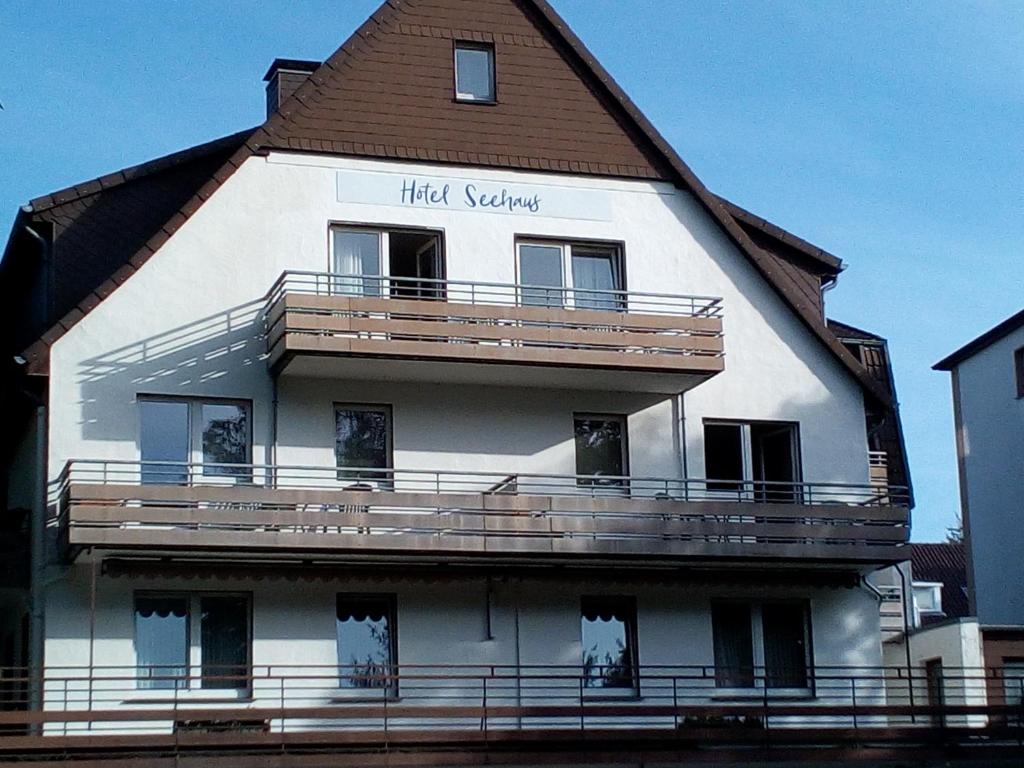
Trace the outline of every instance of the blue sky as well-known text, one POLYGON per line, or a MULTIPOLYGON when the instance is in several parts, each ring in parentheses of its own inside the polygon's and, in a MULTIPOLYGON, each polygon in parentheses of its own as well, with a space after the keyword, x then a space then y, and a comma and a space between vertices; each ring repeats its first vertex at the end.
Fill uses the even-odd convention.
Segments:
MULTIPOLYGON (((940 540, 958 508, 948 375, 930 371, 932 362, 1023 306, 1024 289, 1024 2, 963 2, 665 2, 661 0, 554 0, 554 5, 709 187, 842 257, 850 266, 828 299, 830 315, 889 337, 916 488, 915 540, 940 540)), ((377 0, 266 2, 63 2, 0 0, 0 49, 7 53, 0 98, 0 227, 5 237, 18 206, 40 194, 255 124, 263 112, 262 74, 274 56, 324 59, 376 8, 377 0)))

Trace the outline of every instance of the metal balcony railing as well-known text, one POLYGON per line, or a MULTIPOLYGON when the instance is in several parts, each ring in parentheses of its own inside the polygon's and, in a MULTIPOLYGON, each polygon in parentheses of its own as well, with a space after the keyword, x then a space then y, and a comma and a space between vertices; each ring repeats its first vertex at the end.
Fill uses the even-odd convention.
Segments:
POLYGON ((784 670, 763 668, 724 670, 709 666, 617 666, 612 675, 584 666, 455 664, 387 665, 372 669, 331 665, 257 664, 224 672, 142 669, 130 666, 48 667, 39 678, 22 669, 0 670, 0 752, 40 745, 49 738, 65 739, 59 744, 73 748, 76 738, 95 746, 132 738, 193 733, 260 740, 275 734, 288 734, 293 743, 339 733, 364 745, 434 743, 446 739, 483 742, 502 733, 521 733, 537 739, 595 735, 618 729, 619 737, 711 738, 719 745, 775 739, 814 740, 826 744, 879 740, 919 744, 929 731, 939 731, 954 742, 975 744, 1024 737, 1024 681, 991 669, 945 668, 939 676, 912 667, 819 667, 784 670), (28 709, 29 690, 41 691, 42 708, 28 709), (744 687, 723 687, 723 681, 745 679, 744 687))

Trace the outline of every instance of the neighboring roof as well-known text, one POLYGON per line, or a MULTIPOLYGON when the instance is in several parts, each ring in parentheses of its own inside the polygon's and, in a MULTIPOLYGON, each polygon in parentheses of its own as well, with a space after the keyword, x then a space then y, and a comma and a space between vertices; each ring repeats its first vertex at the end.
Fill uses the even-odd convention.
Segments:
MULTIPOLYGON (((46 371, 49 346, 140 266, 252 155, 269 148, 414 160, 519 167, 541 170, 670 180, 690 191, 746 257, 812 332, 875 400, 887 404, 889 397, 825 326, 819 307, 779 260, 753 242, 720 198, 711 194, 545 0, 474 0, 471 14, 465 14, 467 0, 437 0, 430 5, 388 0, 256 130, 225 138, 225 159, 167 218, 103 284, 103 290, 95 289, 25 352, 31 373, 46 371), (558 82, 586 81, 594 97, 608 111, 604 119, 580 97, 568 110, 554 99, 544 100, 545 108, 558 109, 561 116, 583 114, 587 123, 582 133, 575 129, 563 151, 578 159, 527 157, 490 151, 472 151, 475 146, 460 135, 458 148, 398 146, 381 126, 394 119, 394 110, 371 113, 363 142, 355 132, 344 133, 345 120, 362 119, 353 99, 337 100, 337 89, 352 83, 372 100, 382 81, 360 79, 356 65, 390 34, 426 39, 461 37, 486 42, 486 35, 478 30, 453 28, 505 22, 517 11, 528 17, 533 27, 533 35, 502 34, 501 43, 528 46, 531 58, 541 60, 546 46, 556 46, 573 78, 564 77, 558 82), (579 150, 581 136, 606 137, 600 152, 591 156, 597 145, 579 150), (611 127, 597 130, 598 124, 612 126, 622 133, 610 134, 611 127), (632 139, 632 151, 621 139, 622 134, 632 139), (228 139, 241 143, 232 151, 228 139)), ((401 52, 387 51, 376 77, 394 76, 396 63, 412 61, 401 52)), ((103 179, 70 189, 70 197, 103 192, 103 179)), ((452 129, 449 121, 431 131, 418 124, 410 136, 432 136, 452 129)), ((38 200, 60 203, 62 192, 38 200)), ((478 120, 491 108, 473 107, 478 120)), ((418 87, 401 98, 410 101, 420 92, 418 87)), ((544 67, 553 61, 543 57, 544 67)))
POLYGON ((794 249, 820 264, 825 271, 837 274, 846 267, 840 258, 805 240, 761 217, 720 196, 716 196, 725 206, 728 211, 741 225, 745 225, 761 231, 778 242, 794 249))
POLYGON ((1013 332, 1024 326, 1024 309, 1010 317, 976 338, 941 360, 933 366, 934 370, 950 371, 962 362, 1013 332))
POLYGON ((885 343, 885 339, 878 335, 828 317, 827 325, 841 341, 854 341, 860 343, 885 343))
POLYGON ((963 543, 915 543, 910 545, 910 555, 913 578, 914 582, 930 582, 943 584, 942 595, 943 620, 962 618, 970 615, 967 592, 967 574, 965 549, 963 543))

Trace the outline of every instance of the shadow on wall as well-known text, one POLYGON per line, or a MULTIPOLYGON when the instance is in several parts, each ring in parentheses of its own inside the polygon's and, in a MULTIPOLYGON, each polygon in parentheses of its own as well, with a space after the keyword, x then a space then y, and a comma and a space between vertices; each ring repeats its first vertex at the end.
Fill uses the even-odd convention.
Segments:
POLYGON ((264 362, 266 355, 261 316, 264 302, 261 298, 85 360, 81 364, 79 376, 81 396, 82 435, 84 439, 125 439, 124 409, 132 407, 136 394, 151 392, 165 394, 198 394, 214 396, 251 396, 251 383, 238 382, 239 371, 256 366, 262 375, 267 375, 264 362))

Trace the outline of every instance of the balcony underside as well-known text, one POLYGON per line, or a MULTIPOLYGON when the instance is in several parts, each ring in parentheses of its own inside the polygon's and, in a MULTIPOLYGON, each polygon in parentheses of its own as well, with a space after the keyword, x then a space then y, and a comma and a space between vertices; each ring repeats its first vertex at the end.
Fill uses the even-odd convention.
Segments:
POLYGON ((678 393, 696 385, 724 369, 722 326, 720 317, 652 315, 612 311, 470 304, 431 300, 309 295, 285 293, 267 310, 268 352, 270 368, 279 375, 384 377, 413 380, 440 380, 470 383, 506 383, 519 386, 547 386, 678 393))
POLYGON ((494 493, 444 493, 278 489, 244 485, 201 487, 72 483, 67 490, 66 541, 72 553, 91 547, 107 551, 141 551, 170 553, 229 552, 235 557, 308 558, 314 556, 411 561, 507 563, 511 562, 684 564, 714 561, 789 562, 865 565, 892 563, 906 558, 907 509, 877 505, 746 503, 723 501, 687 501, 616 496, 555 496, 494 493))

